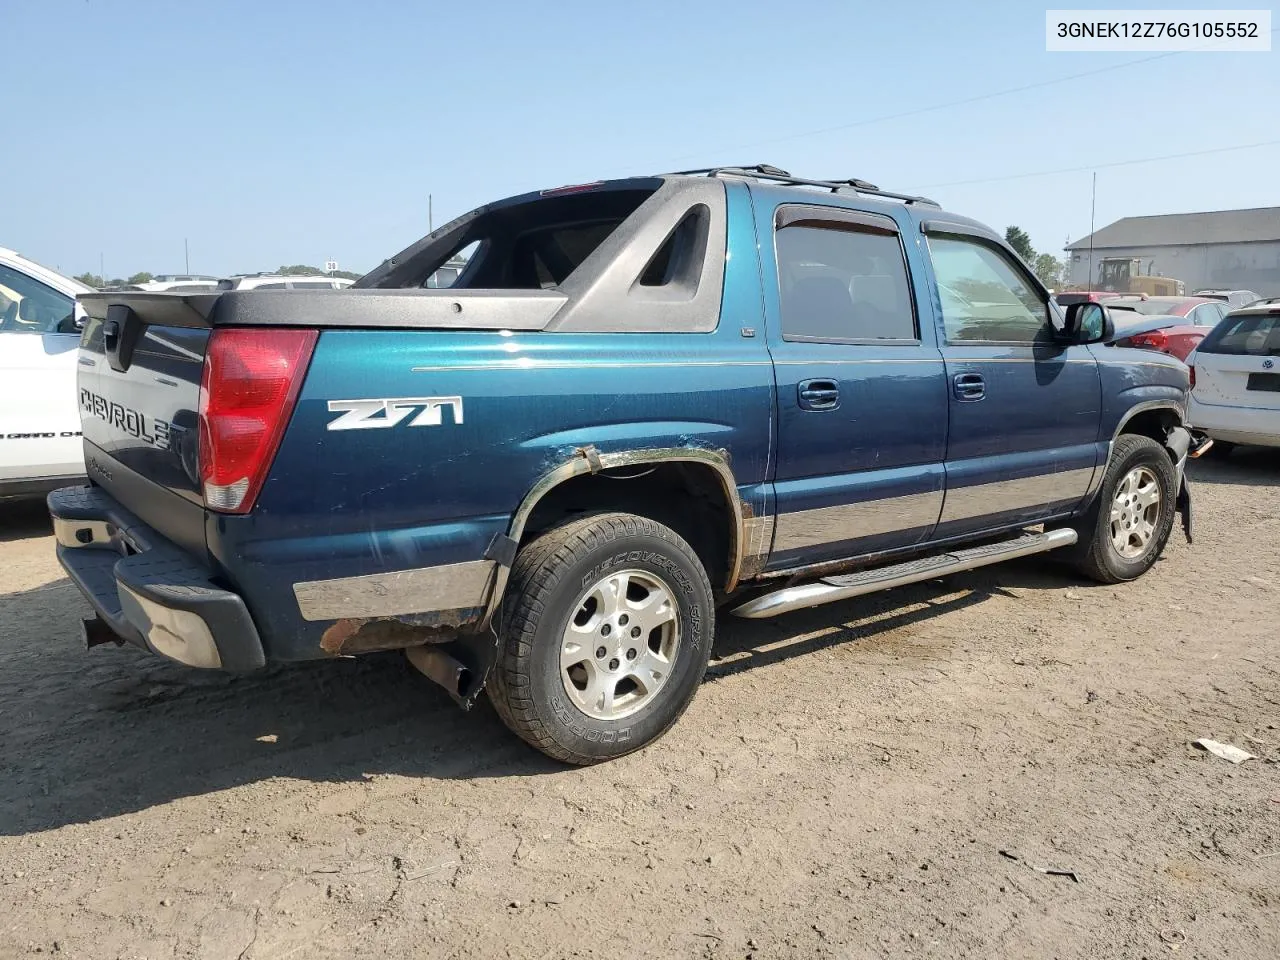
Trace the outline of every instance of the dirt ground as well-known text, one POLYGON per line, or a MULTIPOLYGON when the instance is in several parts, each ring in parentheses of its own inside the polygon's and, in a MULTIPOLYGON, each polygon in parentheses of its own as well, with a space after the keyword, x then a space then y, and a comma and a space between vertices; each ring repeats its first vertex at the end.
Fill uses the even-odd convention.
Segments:
POLYGON ((557 957, 771 957, 1278 958, 1280 941, 1280 455, 1240 452, 1228 462, 1193 465, 1198 541, 1189 547, 1177 531, 1164 560, 1140 582, 1116 588, 1086 585, 1047 561, 1024 561, 760 623, 722 619, 709 679, 674 732, 638 755, 590 769, 566 769, 544 760, 506 732, 485 702, 466 715, 398 655, 311 664, 237 678, 193 671, 123 648, 80 649, 77 620, 89 609, 60 573, 39 504, 0 509, 0 957, 150 958, 557 957), (1237 767, 1189 745, 1207 735, 1258 755, 1237 767))

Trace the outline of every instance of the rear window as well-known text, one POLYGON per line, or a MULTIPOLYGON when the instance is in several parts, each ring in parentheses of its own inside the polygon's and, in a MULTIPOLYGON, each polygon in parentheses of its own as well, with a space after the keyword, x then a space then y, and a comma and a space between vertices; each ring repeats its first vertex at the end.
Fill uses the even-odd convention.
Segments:
POLYGON ((661 181, 638 181, 647 185, 547 195, 517 203, 502 203, 456 220, 456 225, 424 239, 400 255, 398 263, 369 285, 384 288, 522 289, 552 289, 563 283, 657 188, 661 181), (470 247, 473 251, 457 278, 447 275, 454 265, 448 262, 470 247))
POLYGON ((333 289, 333 285, 331 281, 291 281, 292 289, 333 289))
POLYGON ((1199 345, 1199 353, 1214 354, 1259 356, 1280 356, 1280 313, 1228 316, 1199 345))
POLYGON ((1129 306, 1139 314, 1150 316, 1161 315, 1170 315, 1172 310, 1176 309, 1183 301, 1172 298, 1150 298, 1146 300, 1122 301, 1115 303, 1108 303, 1107 306, 1116 306, 1120 305, 1129 306))

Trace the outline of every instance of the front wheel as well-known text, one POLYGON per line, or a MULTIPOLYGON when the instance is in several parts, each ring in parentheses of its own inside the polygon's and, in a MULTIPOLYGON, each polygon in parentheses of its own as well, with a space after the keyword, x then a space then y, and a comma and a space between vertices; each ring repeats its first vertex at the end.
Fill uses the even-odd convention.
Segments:
POLYGON ((1173 526, 1177 495, 1175 470, 1169 455, 1159 443, 1142 435, 1123 435, 1116 442, 1097 502, 1077 528, 1082 549, 1077 564, 1083 574, 1102 583, 1115 583, 1137 579, 1156 562, 1167 542, 1173 526))
POLYGON ((691 547, 671 529, 641 516, 614 513, 588 517, 553 529, 522 549, 517 557, 503 603, 499 659, 489 688, 491 701, 507 726, 536 748, 554 758, 576 764, 595 763, 635 751, 664 734, 687 708, 706 670, 714 631, 713 595, 705 570, 691 547))

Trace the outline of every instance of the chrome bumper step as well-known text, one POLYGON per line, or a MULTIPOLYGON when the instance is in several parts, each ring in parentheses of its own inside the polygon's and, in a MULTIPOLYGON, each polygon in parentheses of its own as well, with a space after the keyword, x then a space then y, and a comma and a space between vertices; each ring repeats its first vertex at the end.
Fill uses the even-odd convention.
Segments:
POLYGON ((733 609, 733 615, 754 619, 769 618, 796 610, 842 600, 866 594, 1072 545, 1078 541, 1077 533, 1070 529, 1059 529, 1042 533, 1029 533, 1007 541, 954 551, 889 566, 860 571, 849 575, 828 577, 813 583, 787 587, 754 599, 733 609))

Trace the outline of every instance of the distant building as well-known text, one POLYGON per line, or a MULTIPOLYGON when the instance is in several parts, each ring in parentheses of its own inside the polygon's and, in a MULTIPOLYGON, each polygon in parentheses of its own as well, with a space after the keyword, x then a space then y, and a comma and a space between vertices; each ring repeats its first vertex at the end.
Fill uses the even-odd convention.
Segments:
POLYGON ((1092 275, 1090 271, 1090 239, 1089 235, 1066 246, 1069 284, 1088 288, 1100 281, 1100 261, 1104 258, 1135 258, 1141 261, 1141 273, 1183 280, 1188 294, 1197 289, 1248 289, 1263 297, 1280 296, 1280 207, 1235 210, 1122 218, 1092 234, 1092 275))

